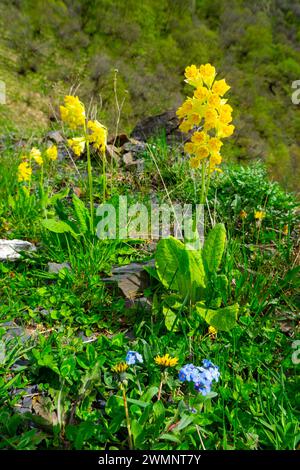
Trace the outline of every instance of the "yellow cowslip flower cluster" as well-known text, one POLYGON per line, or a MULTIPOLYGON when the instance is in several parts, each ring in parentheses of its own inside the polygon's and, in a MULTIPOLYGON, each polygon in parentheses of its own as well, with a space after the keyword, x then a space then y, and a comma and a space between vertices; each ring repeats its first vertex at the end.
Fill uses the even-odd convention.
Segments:
POLYGON ((95 149, 104 153, 106 148, 107 136, 107 129, 98 120, 89 120, 86 126, 86 115, 84 105, 77 96, 67 95, 64 99, 64 106, 60 106, 61 119, 72 129, 82 128, 84 131, 84 135, 71 138, 67 140, 69 146, 75 155, 80 156, 84 151, 87 144, 92 144, 95 149))
POLYGON ((85 137, 75 137, 67 140, 69 146, 73 152, 76 156, 79 156, 84 152, 85 148, 85 144, 86 142, 85 137))
POLYGON ((220 80, 216 80, 216 70, 210 63, 199 67, 192 65, 186 68, 185 72, 186 82, 195 88, 194 94, 192 98, 188 98, 177 111, 177 115, 182 121, 179 128, 184 132, 195 131, 191 138, 191 141, 185 144, 185 151, 191 156, 190 163, 191 167, 195 169, 199 167, 201 163, 204 159, 208 159, 210 171, 214 171, 221 162, 222 158, 220 154, 220 150, 223 143, 221 139, 228 137, 233 133, 235 127, 231 124, 232 118, 232 108, 223 97, 230 88, 224 79, 220 80))
MULTIPOLYGON (((21 157, 22 162, 18 165, 18 182, 29 182, 31 178, 32 174, 32 170, 31 163, 33 159, 40 167, 44 164, 44 160, 41 152, 37 147, 33 147, 28 154, 21 157)), ((48 159, 53 161, 57 159, 58 153, 56 145, 53 145, 45 151, 45 155, 48 159)))
POLYGON ((121 362, 112 367, 112 371, 120 374, 126 372, 129 366, 128 364, 124 362, 121 362))
POLYGON ((43 165, 43 158, 42 158, 40 150, 35 147, 33 147, 30 152, 29 157, 29 158, 34 160, 39 166, 43 165))
POLYGON ((89 142, 93 144, 93 146, 96 150, 100 150, 103 154, 105 152, 107 137, 107 128, 97 121, 98 120, 93 121, 89 120, 87 126, 88 128, 91 132, 88 137, 89 142))
POLYGON ((58 156, 58 152, 57 147, 56 145, 51 145, 53 146, 48 147, 46 151, 46 155, 49 160, 53 161, 57 160, 58 156))
POLYGON ((61 119, 72 129, 76 129, 82 127, 84 127, 85 123, 85 110, 84 106, 80 101, 77 96, 66 95, 64 99, 65 106, 60 106, 61 119))
POLYGON ((27 161, 24 161, 20 163, 18 167, 18 181, 21 182, 25 182, 30 181, 32 172, 32 169, 27 161))
POLYGON ((165 354, 164 356, 156 356, 155 359, 154 358, 156 364, 161 366, 164 367, 173 367, 177 365, 179 360, 177 357, 172 358, 169 354, 165 354))

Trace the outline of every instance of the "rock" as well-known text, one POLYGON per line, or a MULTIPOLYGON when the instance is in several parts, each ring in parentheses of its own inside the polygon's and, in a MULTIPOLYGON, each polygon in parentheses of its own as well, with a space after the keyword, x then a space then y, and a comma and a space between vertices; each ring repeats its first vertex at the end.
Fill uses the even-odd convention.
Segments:
POLYGON ((143 293, 146 288, 150 286, 150 281, 149 274, 145 271, 144 267, 153 267, 155 264, 154 260, 143 263, 132 263, 126 266, 116 267, 112 269, 112 276, 108 278, 104 278, 103 281, 112 284, 116 284, 124 296, 126 298, 130 300, 134 299, 139 295, 143 293))
POLYGON ((56 144, 59 144, 64 142, 64 138, 63 137, 59 131, 52 131, 48 133, 47 133, 45 138, 48 140, 49 140, 56 144))
POLYGON ((112 136, 108 141, 108 144, 112 144, 118 147, 121 147, 126 143, 130 141, 130 138, 124 133, 122 133, 117 135, 112 136))
POLYGON ((126 143, 122 146, 121 150, 126 153, 127 152, 136 153, 134 154, 140 153, 146 150, 147 146, 145 142, 142 142, 134 139, 130 139, 130 141, 126 143))
POLYGON ((0 323, 0 328, 4 328, 6 331, 4 335, 1 337, 5 344, 15 338, 18 338, 23 344, 31 338, 31 335, 29 331, 24 328, 19 326, 15 323, 13 321, 10 321, 6 322, 0 323))
POLYGON ((154 137, 161 134, 162 130, 165 130, 168 144, 173 141, 181 142, 186 139, 186 135, 182 133, 179 129, 179 120, 176 114, 175 110, 171 110, 155 116, 148 117, 140 121, 133 130, 130 137, 143 141, 147 141, 150 137, 154 137))
POLYGON ((131 165, 134 161, 134 160, 132 152, 127 152, 123 155, 122 159, 124 163, 126 166, 131 165))
POLYGON ((120 159, 120 151, 116 146, 109 144, 106 147, 106 157, 109 162, 114 162, 119 163, 120 159))
POLYGON ((51 273, 58 274, 62 269, 66 269, 69 271, 71 271, 71 267, 69 263, 65 262, 62 263, 48 262, 48 272, 51 273))
POLYGON ((14 261, 21 258, 21 252, 31 252, 36 251, 36 246, 31 243, 27 241, 20 240, 14 239, 12 240, 0 239, 0 261, 5 261, 7 260, 14 261))

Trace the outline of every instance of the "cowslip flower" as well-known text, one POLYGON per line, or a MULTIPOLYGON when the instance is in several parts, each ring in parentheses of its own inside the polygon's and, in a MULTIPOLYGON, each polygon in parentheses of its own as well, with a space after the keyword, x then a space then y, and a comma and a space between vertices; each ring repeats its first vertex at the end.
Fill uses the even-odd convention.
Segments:
POLYGON ((135 351, 131 351, 131 350, 127 352, 126 359, 126 363, 129 365, 134 365, 138 363, 143 363, 143 359, 141 354, 135 351))
POLYGON ((105 126, 104 126, 96 120, 92 121, 88 121, 87 127, 91 132, 88 137, 89 142, 93 144, 93 146, 96 150, 100 150, 103 154, 105 152, 107 137, 107 130, 105 126))
POLYGON ((46 151, 46 155, 49 159, 53 161, 57 160, 58 156, 58 152, 57 147, 56 145, 51 145, 53 146, 48 147, 46 151))
POLYGON ((119 374, 126 372, 129 366, 129 365, 124 362, 121 362, 112 367, 112 371, 117 373, 121 373, 119 374))
POLYGON ((30 181, 32 173, 32 169, 27 161, 23 161, 23 162, 19 164, 18 169, 18 180, 19 182, 23 182, 30 181))
POLYGON ((179 360, 177 357, 173 357, 173 358, 168 354, 163 355, 165 356, 161 356, 157 355, 154 360, 156 364, 161 366, 164 367, 173 367, 177 365, 179 360))
POLYGON ((223 97, 230 87, 224 79, 219 80, 215 80, 216 74, 215 67, 208 63, 199 67, 192 65, 186 68, 185 72, 186 82, 195 88, 194 94, 192 98, 188 98, 176 112, 181 121, 179 128, 184 132, 195 131, 191 138, 191 141, 186 143, 184 148, 186 153, 190 154, 190 166, 194 169, 205 166, 209 172, 216 170, 218 165, 223 161, 219 152, 223 143, 221 139, 228 137, 233 133, 235 127, 231 124, 232 118, 232 108, 223 97), (203 130, 199 132, 199 125, 203 130))
POLYGON ((64 106, 60 106, 61 120, 68 124, 71 129, 76 129, 85 125, 85 109, 83 104, 82 104, 77 96, 66 95, 64 99, 64 106))
POLYGON ((30 158, 34 159, 37 164, 41 166, 42 164, 43 166, 43 161, 40 150, 35 147, 33 147, 30 152, 30 158))
POLYGON ((71 148, 73 152, 76 156, 80 156, 84 151, 85 147, 85 138, 83 137, 76 137, 67 140, 69 147, 71 148))
POLYGON ((245 210, 241 210, 239 215, 240 215, 241 218, 244 219, 246 218, 248 214, 247 213, 245 210))

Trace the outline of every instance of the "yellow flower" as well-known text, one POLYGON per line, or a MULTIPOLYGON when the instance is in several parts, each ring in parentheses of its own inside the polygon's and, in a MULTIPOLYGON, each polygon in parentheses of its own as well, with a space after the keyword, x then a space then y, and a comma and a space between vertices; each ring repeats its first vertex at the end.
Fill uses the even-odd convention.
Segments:
POLYGON ((244 219, 246 218, 248 214, 247 213, 245 210, 241 210, 239 215, 240 215, 241 218, 244 219))
POLYGON ((199 146, 195 147, 195 152, 194 152, 196 156, 200 159, 202 159, 208 157, 209 153, 207 146, 199 146))
POLYGON ((107 137, 107 131, 106 127, 105 127, 96 120, 94 121, 88 121, 88 129, 90 129, 91 133, 88 137, 89 143, 93 143, 93 147, 98 150, 98 149, 103 153, 105 152, 107 137))
POLYGON ((184 151, 189 154, 193 154, 195 149, 195 147, 193 143, 192 142, 189 142, 185 143, 184 147, 184 151))
POLYGON ((286 223, 283 228, 283 232, 282 230, 283 235, 286 235, 284 236, 288 235, 288 226, 286 223))
POLYGON ((209 335, 211 336, 215 336, 217 333, 217 329, 215 327, 211 326, 209 326, 208 331, 209 335))
POLYGON ((213 85, 212 90, 215 93, 220 96, 223 96, 230 88, 230 86, 226 83, 225 79, 221 79, 223 80, 216 80, 213 85))
POLYGON ((47 157, 51 160, 53 161, 57 160, 58 154, 57 146, 55 145, 50 146, 52 147, 47 148, 46 153, 47 157))
POLYGON ((265 215, 264 211, 255 211, 254 216, 256 220, 262 220, 265 216, 265 215))
POLYGON ((215 78, 216 74, 215 66, 214 68, 210 63, 203 65, 200 66, 200 75, 204 83, 210 88, 215 78))
POLYGON ((194 65, 193 65, 186 67, 185 72, 186 82, 193 86, 197 87, 202 85, 202 78, 198 68, 194 65))
POLYGON ((121 362, 112 367, 112 371, 118 373, 122 373, 126 372, 126 371, 128 368, 129 367, 127 363, 123 362, 121 362))
POLYGON ((209 140, 208 145, 209 149, 213 152, 219 152, 221 147, 223 144, 218 138, 214 137, 209 140))
POLYGON ((43 160, 41 154, 41 152, 35 147, 33 147, 30 152, 30 158, 33 158, 38 165, 43 165, 43 160))
POLYGON ((208 100, 208 104, 213 107, 216 108, 218 108, 219 107, 221 103, 221 99, 220 98, 217 94, 213 93, 209 96, 208 100))
POLYGON ((85 138, 83 137, 74 137, 76 138, 68 139, 67 141, 69 146, 72 150, 76 156, 80 156, 84 151, 85 147, 85 138))
POLYGON ((30 181, 32 170, 27 161, 23 161, 23 162, 19 164, 18 169, 18 181, 21 182, 30 181))
POLYGON ((209 130, 217 127, 218 121, 218 117, 217 112, 213 109, 208 109, 205 114, 204 119, 205 117, 204 130, 209 130))
POLYGON ((211 156, 210 160, 213 165, 218 165, 222 162, 222 158, 220 154, 221 153, 215 152, 217 153, 212 153, 211 156))
POLYGON ((184 117, 192 111, 193 105, 192 107, 192 102, 190 98, 189 98, 182 104, 181 108, 180 106, 176 112, 176 113, 179 118, 183 118, 184 117))
POLYGON ((60 106, 61 119, 68 124, 71 129, 75 129, 79 127, 83 127, 85 123, 85 109, 83 104, 82 104, 77 96, 73 96, 67 95, 64 99, 65 106, 60 106))
POLYGON ((207 139, 207 134, 205 132, 201 131, 198 131, 194 133, 191 139, 193 143, 194 142, 200 144, 205 143, 207 139))
POLYGON ((154 358, 156 364, 161 366, 164 367, 173 367, 177 365, 179 360, 177 357, 171 358, 169 354, 165 354, 164 356, 156 356, 155 359, 154 358))
POLYGON ((201 86, 196 89, 194 93, 195 98, 196 98, 202 102, 203 101, 208 97, 209 91, 206 87, 201 86))
POLYGON ((218 137, 222 138, 231 136, 233 134, 235 127, 232 125, 222 125, 222 123, 219 127, 218 132, 218 137))
POLYGON ((196 169, 199 168, 200 164, 200 159, 196 157, 192 157, 191 159, 190 157, 190 165, 192 169, 196 169))

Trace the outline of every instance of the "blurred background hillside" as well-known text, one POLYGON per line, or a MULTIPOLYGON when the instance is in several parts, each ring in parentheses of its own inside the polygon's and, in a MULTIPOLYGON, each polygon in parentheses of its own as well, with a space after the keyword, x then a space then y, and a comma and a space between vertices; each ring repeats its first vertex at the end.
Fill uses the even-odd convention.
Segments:
POLYGON ((55 110, 63 95, 73 87, 84 101, 97 106, 98 117, 113 131, 116 118, 114 87, 114 70, 118 68, 117 83, 119 102, 125 98, 120 125, 121 130, 129 132, 141 118, 157 114, 177 107, 189 92, 182 78, 186 65, 211 62, 231 86, 230 101, 234 109, 234 121, 236 132, 224 149, 229 159, 241 161, 263 159, 267 162, 272 174, 288 188, 296 189, 300 174, 300 105, 291 104, 292 82, 300 79, 300 1, 289 0, 77 0, 0 0, 0 79, 7 84, 7 104, 1 107, 1 135, 8 132, 23 133, 27 136, 55 125, 55 110))

